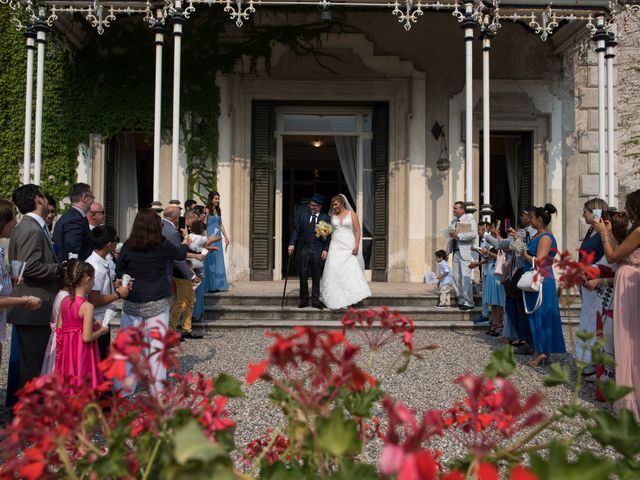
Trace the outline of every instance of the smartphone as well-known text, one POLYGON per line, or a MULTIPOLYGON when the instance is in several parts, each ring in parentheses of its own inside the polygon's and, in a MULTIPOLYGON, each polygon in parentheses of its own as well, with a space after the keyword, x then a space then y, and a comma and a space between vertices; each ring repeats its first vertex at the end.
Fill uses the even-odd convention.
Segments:
POLYGON ((178 228, 181 230, 185 228, 185 218, 184 216, 180 216, 179 219, 178 228))
POLYGON ((593 217, 594 221, 600 221, 600 220, 602 217, 602 209, 593 209, 593 217))
POLYGON ((505 233, 508 235, 510 227, 511 227, 510 223, 510 219, 509 218, 505 218, 504 221, 504 225, 505 233))

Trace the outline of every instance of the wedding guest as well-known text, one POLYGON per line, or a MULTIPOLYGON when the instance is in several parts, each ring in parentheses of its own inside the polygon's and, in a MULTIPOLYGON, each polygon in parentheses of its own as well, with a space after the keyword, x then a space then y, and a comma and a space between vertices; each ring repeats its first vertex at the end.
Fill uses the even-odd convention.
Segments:
POLYGON ((438 267, 438 275, 437 275, 439 291, 439 302, 436 308, 441 308, 450 307, 450 294, 453 283, 453 280, 450 273, 450 269, 447 260, 448 256, 445 250, 439 250, 434 253, 438 267))
MULTIPOLYGON (((129 238, 125 241, 120 252, 116 269, 116 277, 120 279, 126 274, 135 280, 135 286, 124 301, 122 309, 121 328, 133 326, 143 328, 151 349, 163 347, 160 339, 150 337, 150 331, 157 329, 161 335, 165 335, 168 329, 169 311, 169 299, 171 295, 171 287, 167 272, 168 268, 172 268, 174 260, 185 260, 190 240, 185 229, 182 233, 183 239, 181 245, 175 245, 162 235, 162 219, 150 208, 143 208, 136 214, 129 238)), ((159 358, 151 356, 151 367, 155 380, 153 387, 154 392, 162 391, 166 374, 166 369, 159 358)), ((138 385, 136 379, 131 379, 123 390, 125 395, 133 393, 138 385)))
MULTIPOLYGON (((585 203, 583 209, 583 217, 586 223, 589 227, 579 249, 579 255, 580 261, 584 261, 586 255, 593 255, 592 263, 597 264, 604 254, 601 238, 594 227, 594 223, 599 220, 601 214, 609 208, 607 202, 599 198, 593 198, 585 203), (594 216, 594 211, 599 212, 598 217, 594 216)), ((595 336, 596 330, 596 315, 601 309, 601 302, 596 292, 582 285, 580 289, 581 301, 581 309, 579 329, 590 333, 595 336)), ((595 337, 589 341, 583 342, 580 338, 576 339, 575 360, 584 362, 588 364, 583 373, 587 378, 595 373, 595 368, 591 363, 591 349, 595 341, 595 337)))
POLYGON ((604 253, 608 261, 618 263, 619 267, 615 275, 614 286, 614 307, 613 311, 614 343, 616 362, 616 384, 630 386, 634 390, 615 403, 617 409, 625 408, 634 412, 636 420, 640 420, 640 378, 637 374, 640 370, 640 324, 637 319, 640 311, 640 190, 636 190, 627 196, 625 207, 626 212, 631 222, 631 227, 627 236, 616 249, 612 243, 611 223, 600 220, 594 226, 602 238, 604 253))
POLYGON ((93 202, 90 206, 90 208, 87 214, 87 218, 89 225, 90 230, 92 230, 96 227, 104 224, 105 215, 104 208, 101 204, 97 202, 93 202))
POLYGON ((59 265, 55 258, 52 243, 44 219, 48 211, 46 196, 39 186, 32 184, 26 184, 15 190, 12 197, 14 203, 23 217, 13 230, 9 246, 9 261, 19 260, 26 263, 23 276, 23 282, 14 287, 14 295, 28 297, 23 306, 15 306, 8 315, 8 321, 15 326, 19 355, 18 389, 22 387, 26 382, 40 374, 49 337, 51 332, 50 324, 52 302, 59 289, 59 265), (32 311, 33 296, 42 302, 42 307, 32 311))
POLYGON ((70 293, 61 301, 56 330, 56 355, 55 370, 61 374, 68 384, 81 385, 86 377, 90 377, 92 388, 97 389, 104 381, 101 371, 98 366, 100 359, 97 339, 109 333, 108 326, 94 326, 94 305, 85 299, 91 291, 94 279, 94 268, 88 263, 73 259, 67 263, 64 276, 66 290, 70 293))
MULTIPOLYGON (((170 311, 170 318, 169 325, 170 329, 177 331, 179 321, 181 317, 183 318, 182 329, 182 338, 197 339, 204 337, 192 331, 192 316, 193 310, 196 300, 196 295, 194 289, 200 282, 200 277, 197 276, 186 260, 174 261, 172 271, 173 281, 176 287, 176 299, 170 311)), ((177 207, 171 206, 166 208, 164 212, 162 233, 165 238, 178 247, 182 240, 181 236, 177 229, 178 224, 179 212, 177 207)), ((188 233, 188 229, 193 222, 197 217, 188 211, 184 216, 185 226, 184 230, 188 233)), ((200 253, 196 259, 202 260, 203 257, 200 253)))
POLYGON ((543 207, 535 209, 531 214, 531 224, 537 233, 531 240, 526 251, 522 255, 525 261, 525 270, 531 269, 534 263, 543 276, 542 287, 542 303, 537 305, 539 292, 525 292, 525 306, 528 312, 529 319, 535 353, 528 364, 534 368, 547 361, 551 353, 565 353, 566 349, 563 336, 556 284, 552 267, 554 259, 557 253, 557 244, 549 226, 551 221, 551 216, 558 211, 553 205, 548 203, 543 207))
POLYGON ((184 205, 185 211, 187 211, 191 210, 197 205, 197 201, 196 201, 192 199, 189 199, 185 201, 184 205))
MULTIPOLYGON (((484 270, 486 272, 483 287, 483 303, 489 305, 491 313, 491 326, 487 332, 491 336, 498 337, 503 331, 503 320, 506 297, 504 288, 500 281, 501 275, 495 272, 498 251, 494 249, 484 250, 481 252, 486 254, 487 264, 484 270)), ((494 239, 502 240, 499 229, 500 224, 500 220, 494 220, 489 226, 489 232, 494 239)))
POLYGON ((207 203, 208 214, 207 223, 207 236, 220 237, 222 238, 211 245, 219 249, 212 252, 205 257, 205 292, 228 291, 228 285, 224 260, 224 250, 222 244, 222 239, 224 239, 225 247, 229 245, 230 241, 225 229, 221 216, 220 201, 220 196, 218 192, 210 192, 207 203))
MULTIPOLYGON (((115 302, 120 299, 127 298, 134 284, 132 279, 127 286, 123 286, 121 281, 116 282, 115 266, 110 257, 114 255, 117 242, 117 232, 113 227, 101 225, 94 228, 91 232, 91 238, 94 249, 86 262, 94 268, 94 282, 88 298, 94 308, 93 314, 95 319, 100 322, 103 320, 107 309, 115 309, 115 302)), ((111 338, 110 334, 98 338, 100 358, 105 359, 108 355, 111 338)))
MULTIPOLYGON (((0 366, 1 364, 3 344, 6 342, 7 312, 10 308, 21 306, 32 310, 36 310, 41 307, 42 303, 41 299, 29 295, 21 296, 12 296, 13 285, 11 276, 7 269, 5 261, 5 251, 4 246, 0 243, 0 366)), ((16 223, 13 204, 8 200, 0 199, 0 238, 10 238, 16 223)))
POLYGON ((48 210, 46 215, 44 219, 48 230, 51 234, 53 231, 53 226, 54 222, 57 212, 57 208, 55 199, 49 194, 45 193, 47 198, 48 206, 48 210))
MULTIPOLYGON (((478 223, 478 230, 479 248, 489 250, 490 247, 485 238, 485 237, 489 230, 491 223, 483 220, 478 223)), ((483 298, 482 307, 482 313, 480 318, 476 319, 473 323, 478 326, 489 325, 491 322, 490 318, 491 314, 491 310, 489 305, 485 303, 483 298)), ((480 280, 482 283, 484 289, 486 273, 486 268, 483 266, 487 263, 486 259, 482 255, 478 254, 478 260, 470 263, 469 266, 471 269, 478 267, 480 271, 480 280)))
POLYGON ((68 259, 70 253, 77 255, 80 260, 86 260, 92 252, 92 248, 89 233, 90 231, 86 216, 95 198, 91 190, 90 186, 84 183, 78 183, 71 186, 69 197, 73 205, 63 214, 54 227, 53 240, 57 248, 57 258, 59 263, 68 259))
POLYGON ((452 255, 453 277, 459 308, 462 310, 469 310, 474 307, 473 294, 473 290, 472 271, 469 265, 473 260, 471 247, 473 246, 477 238, 477 229, 476 222, 472 214, 465 213, 465 202, 458 201, 453 204, 453 213, 454 217, 449 226, 449 239, 447 253, 452 255), (464 231, 457 231, 460 224, 467 225, 464 231))

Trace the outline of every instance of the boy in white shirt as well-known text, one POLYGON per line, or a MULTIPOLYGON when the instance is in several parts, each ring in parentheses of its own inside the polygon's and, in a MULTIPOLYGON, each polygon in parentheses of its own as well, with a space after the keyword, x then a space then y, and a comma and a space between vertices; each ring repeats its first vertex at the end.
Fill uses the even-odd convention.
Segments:
POLYGON ((450 269, 447 260, 448 254, 443 250, 439 250, 435 253, 435 257, 438 264, 438 273, 437 277, 438 281, 440 297, 439 298, 439 303, 435 308, 443 308, 450 307, 450 293, 452 288, 453 280, 450 273, 450 269))
MULTIPOLYGON (((90 236, 94 249, 91 255, 87 258, 86 262, 92 265, 95 271, 93 288, 88 299, 94 306, 94 319, 100 322, 104 319, 105 311, 109 309, 115 309, 115 301, 127 297, 133 285, 132 279, 127 286, 122 286, 119 279, 116 283, 115 274, 115 266, 112 259, 117 245, 117 231, 111 226, 100 225, 91 230, 90 236)), ((101 359, 107 358, 111 339, 110 335, 102 335, 98 340, 101 359)))

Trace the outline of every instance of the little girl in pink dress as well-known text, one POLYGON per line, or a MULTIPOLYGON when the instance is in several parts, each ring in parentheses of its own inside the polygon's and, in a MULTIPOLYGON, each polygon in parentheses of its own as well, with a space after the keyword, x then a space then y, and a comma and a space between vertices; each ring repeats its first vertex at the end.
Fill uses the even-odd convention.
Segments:
POLYGON ((93 318, 94 306, 85 299, 93 285, 94 269, 90 264, 72 259, 66 264, 65 279, 65 288, 70 294, 62 300, 57 321, 56 338, 56 355, 55 370, 61 374, 69 384, 81 384, 85 377, 90 377, 92 387, 97 388, 103 381, 102 374, 98 367, 100 360, 97 338, 108 332, 108 327, 101 326, 95 331, 93 318))

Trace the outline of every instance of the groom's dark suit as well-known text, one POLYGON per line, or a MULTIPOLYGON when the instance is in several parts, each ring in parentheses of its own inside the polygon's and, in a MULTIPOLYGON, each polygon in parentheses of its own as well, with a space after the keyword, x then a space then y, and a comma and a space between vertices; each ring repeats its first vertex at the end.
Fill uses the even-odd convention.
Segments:
POLYGON ((320 280, 322 273, 324 262, 321 258, 322 251, 328 251, 330 242, 330 237, 324 239, 316 237, 315 232, 315 227, 318 222, 324 221, 330 224, 331 220, 327 214, 321 213, 314 217, 309 207, 303 209, 298 215, 289 245, 293 245, 297 253, 298 267, 298 272, 300 283, 300 304, 308 303, 308 278, 310 272, 312 279, 312 302, 314 305, 319 304, 320 288, 320 280))

